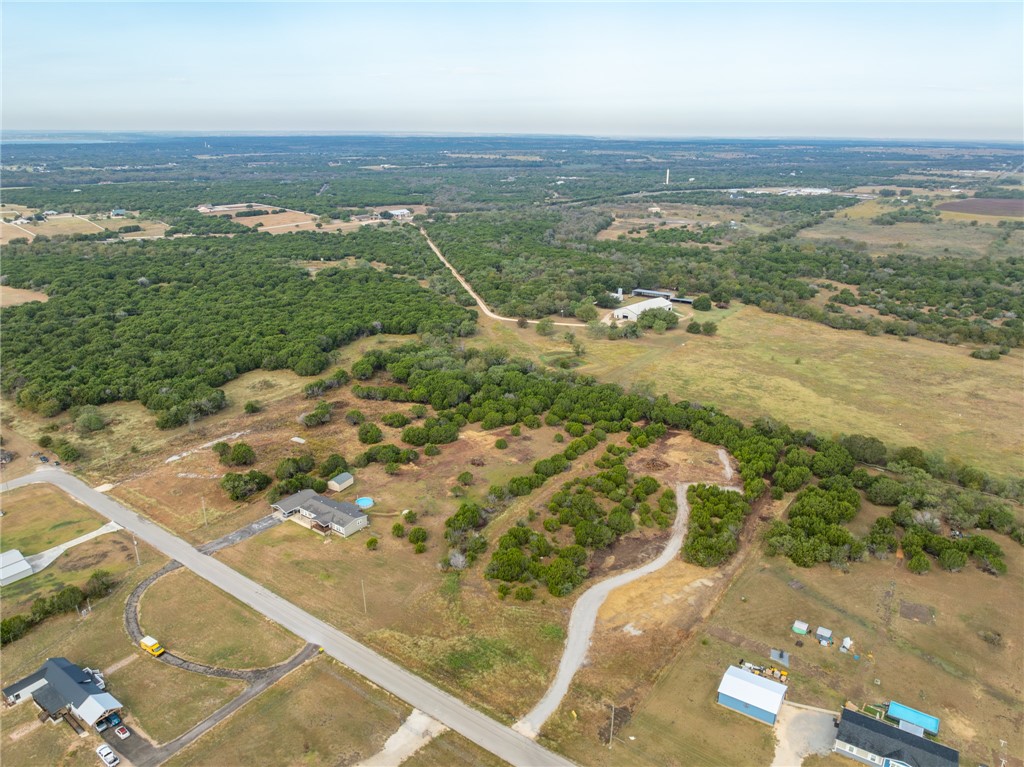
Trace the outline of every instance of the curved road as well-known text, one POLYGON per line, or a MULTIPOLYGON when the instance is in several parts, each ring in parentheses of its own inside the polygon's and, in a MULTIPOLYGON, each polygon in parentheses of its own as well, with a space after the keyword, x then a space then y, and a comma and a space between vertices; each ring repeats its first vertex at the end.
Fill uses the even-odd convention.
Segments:
MULTIPOLYGON (((575 604, 571 613, 566 642, 555 679, 545 694, 535 707, 514 725, 513 729, 531 738, 536 738, 542 726, 558 707, 564 697, 575 674, 586 658, 599 610, 609 594, 618 587, 634 581, 663 567, 675 558, 680 551, 687 532, 690 510, 687 499, 687 490, 692 483, 679 483, 676 488, 678 511, 669 541, 659 556, 635 569, 600 582, 588 589, 575 604)), ((719 450, 719 457, 723 465, 727 480, 732 478, 733 472, 725 450, 719 450)), ((733 487, 722 485, 723 489, 740 491, 733 487)))
POLYGON ((355 672, 459 733, 479 746, 518 767, 570 767, 573 762, 544 748, 408 671, 217 560, 201 553, 190 544, 128 509, 113 499, 91 488, 79 479, 59 469, 46 469, 3 483, 0 491, 37 483, 48 483, 61 489, 109 519, 116 522, 162 553, 307 641, 315 644, 355 672))
MULTIPOLYGON (((429 237, 424 228, 420 226, 419 230, 426 240, 427 244, 435 254, 476 302, 481 311, 488 317, 496 320, 510 322, 518 322, 517 318, 506 317, 497 314, 490 309, 479 295, 472 287, 451 264, 429 237)), ((560 326, 578 328, 586 328, 587 324, 579 322, 554 322, 554 326, 560 326)), ((538 324, 539 320, 526 320, 530 324, 538 324)))

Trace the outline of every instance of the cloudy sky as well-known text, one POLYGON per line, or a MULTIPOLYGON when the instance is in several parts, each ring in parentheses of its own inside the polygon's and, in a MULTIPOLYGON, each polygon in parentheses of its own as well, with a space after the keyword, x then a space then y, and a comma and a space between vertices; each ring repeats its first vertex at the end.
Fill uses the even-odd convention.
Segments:
POLYGON ((3 127, 8 130, 309 131, 351 132, 548 133, 631 136, 794 136, 1021 140, 1024 129, 1024 6, 1019 2, 995 3, 504 3, 174 2, 48 3, 3 1, 3 127))

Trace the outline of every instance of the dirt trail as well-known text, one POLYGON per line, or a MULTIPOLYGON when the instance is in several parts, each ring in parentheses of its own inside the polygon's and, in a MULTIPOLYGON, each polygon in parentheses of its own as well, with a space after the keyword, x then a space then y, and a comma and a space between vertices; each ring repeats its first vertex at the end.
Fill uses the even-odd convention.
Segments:
MULTIPOLYGON (((420 231, 431 249, 476 302, 483 315, 496 320, 510 322, 518 322, 517 318, 506 317, 497 314, 491 310, 473 288, 451 264, 429 237, 424 228, 420 227, 420 231)), ((578 328, 586 328, 587 324, 579 322, 554 322, 553 325, 578 328)), ((528 320, 528 324, 538 324, 539 320, 528 320)))

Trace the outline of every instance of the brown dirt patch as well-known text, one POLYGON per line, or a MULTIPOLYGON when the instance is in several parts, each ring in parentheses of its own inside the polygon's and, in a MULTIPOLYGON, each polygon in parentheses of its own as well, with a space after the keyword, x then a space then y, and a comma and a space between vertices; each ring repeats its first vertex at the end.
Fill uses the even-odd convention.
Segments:
POLYGON ((900 617, 921 623, 931 624, 935 623, 935 613, 934 608, 924 604, 920 604, 901 600, 899 610, 900 617))
POLYGON ((10 307, 36 301, 45 302, 49 299, 46 294, 41 292, 4 286, 0 286, 0 307, 10 307))
POLYGON ((1004 218, 1024 218, 1024 200, 1001 198, 970 198, 945 202, 934 206, 940 210, 1004 218))

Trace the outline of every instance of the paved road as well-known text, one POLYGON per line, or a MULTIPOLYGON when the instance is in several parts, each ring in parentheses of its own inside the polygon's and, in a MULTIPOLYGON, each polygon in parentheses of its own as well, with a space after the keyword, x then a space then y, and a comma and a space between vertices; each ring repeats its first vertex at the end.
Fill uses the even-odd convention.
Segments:
MULTIPOLYGON (((424 228, 420 227, 420 231, 431 249, 476 302, 481 311, 488 317, 497 320, 511 322, 518 322, 518 319, 499 315, 492 311, 472 287, 451 264, 429 237, 424 228)), ((553 325, 578 328, 586 328, 587 324, 580 322, 554 322, 553 325)), ((537 324, 539 320, 528 320, 528 324, 537 324)))
POLYGON ((200 545, 197 549, 205 554, 211 555, 220 550, 237 544, 257 534, 277 526, 283 522, 283 517, 277 514, 271 514, 213 541, 200 545))
POLYGON ((44 469, 1 485, 0 491, 35 483, 48 483, 58 487, 133 533, 159 551, 305 640, 323 648, 329 654, 357 673, 462 735, 479 746, 512 764, 523 767, 570 766, 572 762, 542 747, 528 738, 501 724, 387 659, 212 557, 202 554, 188 543, 128 509, 109 497, 94 490, 77 478, 59 469, 44 469))

